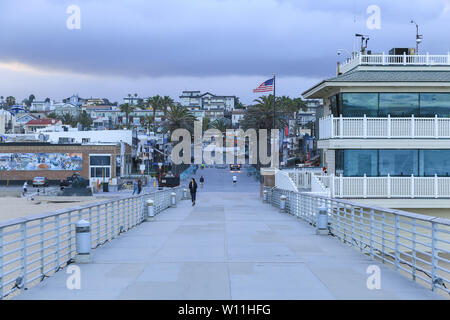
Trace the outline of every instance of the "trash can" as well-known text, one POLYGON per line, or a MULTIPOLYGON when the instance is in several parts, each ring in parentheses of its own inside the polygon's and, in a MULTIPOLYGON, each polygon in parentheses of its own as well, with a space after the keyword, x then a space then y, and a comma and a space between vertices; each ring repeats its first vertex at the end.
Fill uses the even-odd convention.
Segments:
POLYGON ((103 192, 109 192, 109 183, 105 182, 104 184, 103 182, 103 192))

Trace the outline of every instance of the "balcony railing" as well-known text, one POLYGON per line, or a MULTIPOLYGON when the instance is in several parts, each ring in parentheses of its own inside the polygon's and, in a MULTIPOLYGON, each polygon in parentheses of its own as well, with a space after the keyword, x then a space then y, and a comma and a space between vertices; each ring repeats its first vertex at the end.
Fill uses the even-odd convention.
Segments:
POLYGON ((362 55, 358 54, 344 62, 341 67, 341 71, 344 73, 354 68, 359 65, 376 65, 385 66, 390 65, 405 66, 409 66, 450 65, 450 52, 445 55, 432 55, 428 54, 422 55, 388 55, 384 54, 362 55))
POLYGON ((279 170, 276 174, 276 179, 275 183, 276 187, 284 190, 295 191, 304 191, 329 196, 333 198, 380 198, 387 199, 391 198, 404 199, 412 199, 416 198, 427 199, 450 199, 450 177, 440 177, 436 175, 430 177, 404 176, 397 176, 369 177, 365 176, 359 177, 345 177, 341 175, 324 174, 319 167, 318 170, 279 170), (288 178, 292 182, 287 182, 288 178), (284 176, 282 180, 280 176, 284 176))
POLYGON ((432 139, 443 138, 450 138, 450 118, 438 118, 437 116, 426 118, 417 118, 413 116, 409 117, 401 118, 387 116, 383 118, 376 117, 342 117, 342 115, 338 118, 331 116, 319 120, 319 140, 338 138, 392 138, 428 138, 432 139))

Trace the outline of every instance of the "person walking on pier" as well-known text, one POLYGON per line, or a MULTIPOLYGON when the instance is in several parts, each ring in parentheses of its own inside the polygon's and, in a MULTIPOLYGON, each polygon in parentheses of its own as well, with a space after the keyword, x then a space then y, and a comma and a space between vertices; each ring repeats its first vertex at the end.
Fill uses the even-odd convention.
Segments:
POLYGON ((196 205, 195 204, 196 198, 197 187, 197 184, 194 178, 192 178, 189 184, 189 186, 192 202, 192 206, 196 205))
POLYGON ((202 175, 200 178, 200 184, 201 188, 203 188, 204 182, 204 178, 202 175))
POLYGON ((137 180, 134 180, 133 183, 133 194, 131 195, 138 194, 138 184, 137 180))
POLYGON ((142 180, 139 179, 138 182, 138 196, 142 191, 142 180))
POLYGON ((26 180, 23 185, 23 196, 25 196, 27 192, 27 187, 28 185, 26 180))
POLYGON ((236 185, 237 183, 237 176, 234 175, 233 178, 233 185, 236 185))

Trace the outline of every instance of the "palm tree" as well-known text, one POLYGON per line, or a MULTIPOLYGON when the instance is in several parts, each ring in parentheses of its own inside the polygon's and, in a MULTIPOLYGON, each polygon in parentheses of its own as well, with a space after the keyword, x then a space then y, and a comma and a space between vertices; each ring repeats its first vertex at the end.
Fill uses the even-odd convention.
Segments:
POLYGON ((163 96, 165 97, 162 97, 161 105, 162 109, 164 112, 165 115, 167 111, 167 110, 174 105, 174 100, 168 96, 163 96))
POLYGON ((182 128, 189 130, 191 133, 193 130, 193 125, 196 117, 189 112, 186 108, 180 105, 174 105, 167 111, 166 115, 166 119, 163 125, 165 132, 172 132, 177 129, 182 128))
POLYGON ((156 116, 156 112, 157 110, 161 110, 162 106, 162 104, 163 98, 159 95, 158 95, 151 97, 147 98, 146 103, 148 107, 152 106, 153 112, 153 118, 155 122, 156 116))
POLYGON ((129 114, 133 112, 135 110, 135 106, 128 104, 130 103, 124 103, 126 104, 122 104, 120 107, 121 112, 124 112, 126 116, 126 125, 129 130, 129 114))
POLYGON ((153 118, 152 116, 146 116, 142 118, 141 117, 141 122, 142 126, 146 127, 149 132, 151 129, 152 124, 154 123, 153 118))
POLYGON ((230 123, 228 119, 223 118, 221 119, 217 119, 210 123, 210 127, 214 129, 216 129, 222 132, 223 133, 225 133, 227 129, 230 129, 231 127, 230 123))

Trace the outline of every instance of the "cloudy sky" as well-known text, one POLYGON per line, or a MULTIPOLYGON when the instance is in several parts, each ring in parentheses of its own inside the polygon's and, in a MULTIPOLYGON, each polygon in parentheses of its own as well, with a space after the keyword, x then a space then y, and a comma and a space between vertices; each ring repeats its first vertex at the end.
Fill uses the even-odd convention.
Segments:
POLYGON ((177 99, 182 90, 201 90, 218 94, 239 96, 244 103, 250 103, 257 96, 251 92, 259 83, 277 74, 277 93, 294 97, 325 77, 334 76, 336 68, 337 50, 341 48, 352 51, 356 45, 354 33, 370 34, 369 47, 373 52, 386 52, 393 47, 415 47, 415 26, 409 22, 412 18, 419 24, 424 40, 420 47, 421 52, 443 54, 450 51, 450 0, 207 0, 0 0, 0 96, 14 95, 19 102, 33 92, 39 100, 48 97, 59 100, 77 92, 82 97, 106 97, 119 102, 129 93, 146 97, 157 94, 169 95, 177 99), (381 14, 380 29, 368 29, 367 22, 371 15, 366 9, 371 5, 378 5, 381 14), (80 8, 80 29, 67 29, 67 20, 73 21, 66 10, 71 4, 80 8))

